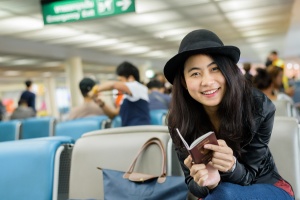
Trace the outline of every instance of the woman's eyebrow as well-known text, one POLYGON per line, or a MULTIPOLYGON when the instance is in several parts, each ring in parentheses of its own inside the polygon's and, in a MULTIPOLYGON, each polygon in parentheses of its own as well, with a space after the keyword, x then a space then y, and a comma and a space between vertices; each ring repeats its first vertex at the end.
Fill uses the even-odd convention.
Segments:
POLYGON ((216 64, 214 60, 212 63, 211 61, 211 63, 207 65, 207 67, 211 67, 209 66, 216 64))
MULTIPOLYGON (((187 71, 189 72, 195 70, 203 70, 199 67, 192 67, 192 68, 187 71)), ((210 67, 212 65, 216 64, 214 60, 213 62, 212 62, 205 67, 210 67)))

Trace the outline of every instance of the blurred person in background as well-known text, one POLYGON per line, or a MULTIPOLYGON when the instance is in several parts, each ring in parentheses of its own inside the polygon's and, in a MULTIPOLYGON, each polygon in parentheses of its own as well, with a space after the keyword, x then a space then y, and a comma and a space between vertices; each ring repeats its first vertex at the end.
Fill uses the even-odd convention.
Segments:
POLYGON ((116 72, 118 77, 118 81, 109 81, 99 85, 96 92, 89 93, 91 95, 101 108, 102 108, 106 115, 112 119, 118 115, 120 115, 122 122, 122 126, 150 125, 149 99, 148 94, 148 88, 144 85, 140 83, 140 77, 138 68, 132 64, 128 62, 123 62, 117 67, 116 72), (98 98, 98 93, 105 91, 110 91, 115 89, 121 91, 124 95, 121 105, 118 107, 113 107, 109 106, 100 98, 98 98))
POLYGON ((169 95, 165 94, 164 95, 165 88, 162 82, 161 82, 157 80, 150 80, 147 85, 149 92, 149 106, 150 110, 165 109, 169 109, 171 98, 169 95))
POLYGON ((275 66, 271 66, 267 68, 267 70, 271 77, 273 86, 273 92, 277 93, 280 92, 285 93, 290 96, 290 97, 294 95, 294 91, 293 87, 290 87, 288 91, 289 91, 288 93, 286 89, 284 89, 284 81, 283 83, 284 75, 284 69, 281 67, 275 66))
POLYGON ((166 79, 163 73, 161 72, 157 72, 159 73, 155 73, 154 78, 153 76, 152 80, 156 80, 160 81, 163 85, 165 89, 164 92, 166 94, 170 94, 171 92, 172 86, 166 79))
POLYGON ((266 69, 258 68, 256 70, 257 72, 253 79, 253 86, 257 88, 263 92, 269 99, 273 101, 277 101, 284 100, 289 102, 292 107, 292 115, 299 119, 299 114, 297 109, 292 98, 286 94, 277 90, 278 86, 279 87, 281 83, 281 78, 282 68, 270 66, 266 71, 266 69))
POLYGON ((26 90, 22 92, 21 96, 20 97, 20 101, 22 98, 22 102, 24 100, 26 101, 28 106, 32 108, 34 111, 35 113, 36 111, 35 107, 35 103, 36 95, 31 91, 32 89, 32 81, 30 80, 26 80, 25 83, 26 86, 26 90))
POLYGON ((270 100, 285 100, 289 101, 293 106, 294 103, 291 97, 290 97, 286 94, 282 92, 278 91, 278 89, 281 85, 282 75, 280 75, 282 72, 282 68, 274 67, 275 68, 271 67, 266 70, 267 69, 257 68, 256 70, 257 72, 253 79, 253 86, 257 88, 263 92, 270 100))
POLYGON ((249 63, 245 63, 243 64, 243 68, 245 71, 245 75, 244 73, 245 78, 251 82, 252 82, 253 78, 253 76, 250 72, 251 68, 251 64, 249 63))
POLYGON ((93 90, 94 87, 97 87, 96 83, 93 79, 89 78, 84 78, 80 81, 79 86, 79 88, 84 99, 84 100, 83 104, 73 108, 71 110, 68 117, 68 120, 72 120, 78 118, 82 118, 91 116, 95 116, 104 115, 104 111, 99 106, 99 105, 94 102, 93 98, 92 98, 89 96, 88 95, 89 92, 93 90))
POLYGON ((0 100, 0 120, 1 122, 4 118, 6 113, 6 109, 2 102, 1 98, 0 100))
POLYGON ((282 84, 280 89, 283 93, 284 92, 291 97, 294 95, 294 87, 290 85, 289 86, 289 81, 287 76, 285 74, 285 65, 284 61, 280 58, 279 57, 278 52, 274 50, 275 51, 271 51, 269 55, 265 64, 267 68, 272 67, 279 67, 283 69, 282 82, 282 84))
POLYGON ((18 107, 14 110, 10 118, 11 120, 16 119, 24 119, 32 117, 34 117, 36 116, 36 112, 32 109, 34 108, 28 106, 27 101, 28 100, 24 99, 21 98, 18 103, 18 107))

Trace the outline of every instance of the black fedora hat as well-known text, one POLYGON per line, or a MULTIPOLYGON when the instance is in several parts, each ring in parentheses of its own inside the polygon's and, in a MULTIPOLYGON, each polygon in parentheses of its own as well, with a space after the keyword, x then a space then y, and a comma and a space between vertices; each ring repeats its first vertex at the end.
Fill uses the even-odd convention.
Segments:
POLYGON ((221 54, 227 56, 232 59, 234 63, 238 63, 240 56, 240 51, 238 47, 232 46, 224 46, 223 42, 220 39, 216 34, 211 31, 204 29, 198 29, 200 30, 195 30, 187 34, 183 39, 180 44, 179 50, 177 54, 168 61, 165 65, 164 70, 164 74, 168 81, 172 84, 180 66, 182 66, 188 57, 195 54, 207 53, 208 54, 221 54))

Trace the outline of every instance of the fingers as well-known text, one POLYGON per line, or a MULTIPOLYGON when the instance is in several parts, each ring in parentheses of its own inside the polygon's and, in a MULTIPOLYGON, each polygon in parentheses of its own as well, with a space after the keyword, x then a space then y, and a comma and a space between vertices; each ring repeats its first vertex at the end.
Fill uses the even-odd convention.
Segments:
POLYGON ((208 178, 208 170, 207 170, 205 165, 203 164, 195 164, 197 165, 192 165, 191 169, 190 170, 190 174, 193 178, 196 183, 200 186, 204 186, 205 182, 208 178))
POLYGON ((190 169, 191 168, 193 163, 192 162, 192 157, 190 155, 184 160, 184 164, 190 169))
POLYGON ((218 140, 218 143, 219 145, 208 144, 204 145, 205 150, 206 149, 209 149, 215 152, 220 152, 229 154, 232 153, 232 149, 231 148, 227 146, 226 142, 223 140, 218 140))
POLYGON ((226 172, 230 170, 234 164, 235 160, 234 162, 233 152, 231 148, 227 146, 226 142, 223 140, 218 140, 219 147, 218 145, 216 145, 208 144, 204 146, 207 149, 214 151, 213 155, 212 162, 213 167, 219 170, 219 171, 226 172))
POLYGON ((196 183, 201 186, 204 186, 205 181, 208 177, 208 170, 207 170, 205 165, 203 164, 193 164, 192 157, 190 155, 184 160, 184 164, 189 168, 190 172, 190 174, 193 178, 196 183))
POLYGON ((227 155, 225 156, 221 158, 220 158, 213 156, 212 161, 211 161, 214 168, 218 169, 219 171, 226 172, 230 170, 233 166, 235 161, 233 155, 229 156, 227 155))

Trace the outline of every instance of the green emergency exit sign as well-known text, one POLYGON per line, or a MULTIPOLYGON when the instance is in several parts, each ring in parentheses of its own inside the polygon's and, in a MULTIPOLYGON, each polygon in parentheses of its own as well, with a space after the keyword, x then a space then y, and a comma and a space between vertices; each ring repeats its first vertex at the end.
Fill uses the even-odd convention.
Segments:
POLYGON ((121 14, 131 12, 135 12, 135 4, 134 0, 62 0, 60 1, 53 1, 49 3, 42 4, 42 9, 44 24, 54 24, 84 20, 88 19, 99 18, 121 14))

